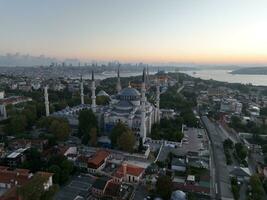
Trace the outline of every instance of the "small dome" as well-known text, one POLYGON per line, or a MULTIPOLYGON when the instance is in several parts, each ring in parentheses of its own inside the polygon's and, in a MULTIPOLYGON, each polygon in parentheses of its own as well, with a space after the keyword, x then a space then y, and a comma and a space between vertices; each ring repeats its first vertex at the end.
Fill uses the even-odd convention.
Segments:
POLYGON ((134 88, 126 87, 128 88, 124 88, 119 94, 119 95, 126 96, 140 96, 140 92, 134 88))
POLYGON ((171 196, 171 200, 186 200, 186 195, 183 191, 177 190, 178 191, 174 191, 171 196))

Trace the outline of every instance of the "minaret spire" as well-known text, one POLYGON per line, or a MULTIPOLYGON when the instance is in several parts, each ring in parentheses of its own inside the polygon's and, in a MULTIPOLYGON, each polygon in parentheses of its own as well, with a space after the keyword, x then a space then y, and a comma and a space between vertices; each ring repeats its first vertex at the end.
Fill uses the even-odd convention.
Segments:
POLYGON ((80 83, 80 90, 81 100, 81 104, 84 104, 84 92, 83 79, 81 74, 80 83))
POLYGON ((146 71, 146 83, 148 87, 150 83, 149 76, 149 68, 147 64, 146 71))
POLYGON ((142 138, 143 142, 145 142, 146 138, 146 108, 145 110, 146 99, 145 95, 146 91, 145 80, 145 75, 146 71, 144 67, 143 73, 141 89, 141 120, 140 135, 142 138))
POLYGON ((7 117, 6 104, 3 104, 3 118, 6 119, 7 117))
POLYGON ((158 78, 157 78, 156 93, 156 122, 158 122, 159 124, 160 120, 160 86, 158 78))
POLYGON ((96 98, 95 91, 96 87, 95 86, 94 71, 92 71, 92 81, 91 90, 92 94, 91 99, 92 99, 92 103, 91 107, 93 112, 96 112, 96 98))
POLYGON ((49 105, 48 90, 48 86, 45 86, 44 88, 44 92, 45 104, 46 116, 48 117, 50 114, 49 109, 49 105))
POLYGON ((117 72, 117 83, 116 88, 118 94, 121 90, 121 86, 120 77, 120 67, 119 65, 117 72))

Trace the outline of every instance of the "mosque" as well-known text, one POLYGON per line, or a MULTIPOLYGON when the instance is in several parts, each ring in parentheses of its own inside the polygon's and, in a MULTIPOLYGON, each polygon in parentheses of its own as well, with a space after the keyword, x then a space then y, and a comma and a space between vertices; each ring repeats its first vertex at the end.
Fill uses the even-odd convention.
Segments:
MULTIPOLYGON (((99 125, 101 131, 104 135, 108 135, 111 131, 114 126, 119 122, 126 124, 136 135, 139 139, 141 137, 143 142, 145 142, 147 135, 151 132, 151 128, 153 124, 160 121, 160 86, 158 83, 156 86, 156 100, 155 105, 147 101, 146 94, 146 69, 143 70, 142 82, 140 91, 134 88, 129 84, 129 86, 125 88, 121 89, 120 76, 120 72, 118 68, 117 78, 117 82, 116 86, 117 94, 110 96, 111 101, 110 101, 109 105, 96 105, 96 89, 94 76, 94 72, 92 72, 92 76, 91 89, 92 96, 91 97, 92 101, 91 105, 87 104, 84 104, 84 96, 83 81, 81 77, 80 90, 81 104, 72 108, 68 107, 63 110, 53 113, 52 116, 62 117, 67 119, 71 125, 78 125, 78 119, 79 111, 86 109, 90 109, 94 112, 97 117, 99 125)), ((47 86, 45 89, 45 99, 46 115, 49 116, 49 102, 48 97, 47 86)), ((104 91, 100 91, 101 94, 108 95, 104 91)))

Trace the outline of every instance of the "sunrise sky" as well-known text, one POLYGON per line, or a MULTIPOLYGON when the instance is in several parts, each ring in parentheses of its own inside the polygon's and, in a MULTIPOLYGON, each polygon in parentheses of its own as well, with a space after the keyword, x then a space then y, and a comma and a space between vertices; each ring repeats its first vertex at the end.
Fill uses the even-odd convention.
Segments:
POLYGON ((267 63, 267 0, 0 0, 0 54, 19 52, 34 55, 43 55, 60 58, 77 58, 83 60, 118 60, 126 62, 184 62, 207 63, 267 63))

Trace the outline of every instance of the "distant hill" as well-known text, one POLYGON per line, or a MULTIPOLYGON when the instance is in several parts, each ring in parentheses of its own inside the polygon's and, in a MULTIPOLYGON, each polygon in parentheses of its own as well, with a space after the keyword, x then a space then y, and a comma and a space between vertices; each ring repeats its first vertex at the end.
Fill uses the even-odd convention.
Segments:
POLYGON ((242 68, 235 70, 232 71, 231 74, 237 74, 252 75, 267 75, 267 67, 250 67, 248 68, 242 68))

